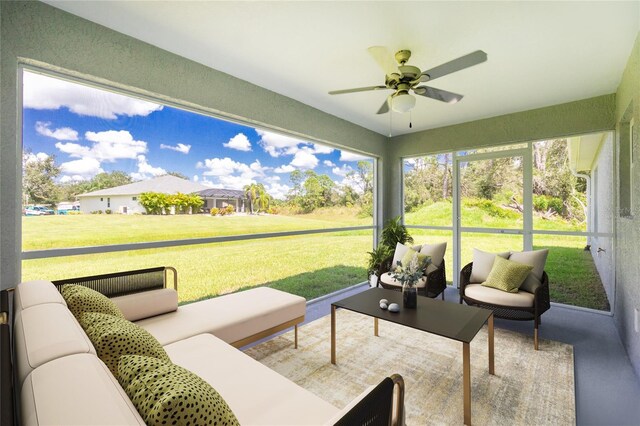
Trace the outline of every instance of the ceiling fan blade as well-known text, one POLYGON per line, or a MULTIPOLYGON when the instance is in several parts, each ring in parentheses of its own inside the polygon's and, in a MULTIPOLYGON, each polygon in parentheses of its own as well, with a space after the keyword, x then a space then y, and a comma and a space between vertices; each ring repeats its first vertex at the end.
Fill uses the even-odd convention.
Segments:
POLYGON ((389 112, 389 104, 391 96, 389 96, 384 102, 378 111, 377 114, 385 114, 389 112))
POLYGON ((331 95, 343 94, 360 92, 367 91, 386 89, 388 88, 385 86, 370 86, 368 87, 363 87, 350 89, 338 90, 327 92, 331 95))
POLYGON ((384 71, 387 76, 393 73, 397 73, 398 71, 396 62, 394 60, 392 55, 386 47, 382 46, 372 46, 367 49, 370 54, 373 58, 384 71))
POLYGON ((462 99, 463 95, 458 94, 435 88, 426 86, 420 86, 413 89, 414 93, 421 96, 427 97, 444 102, 452 104, 456 103, 462 99))
POLYGON ((424 71, 421 75, 420 81, 431 81, 435 79, 481 63, 487 61, 487 54, 483 51, 479 50, 466 55, 428 70, 424 71))

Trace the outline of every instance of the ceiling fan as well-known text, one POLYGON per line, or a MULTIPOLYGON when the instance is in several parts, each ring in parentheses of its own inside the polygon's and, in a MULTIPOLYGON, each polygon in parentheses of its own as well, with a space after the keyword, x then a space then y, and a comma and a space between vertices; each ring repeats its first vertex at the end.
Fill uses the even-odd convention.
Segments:
POLYGON ((394 91, 385 101, 376 114, 386 114, 390 108, 394 111, 402 113, 409 112, 415 105, 417 99, 408 92, 412 90, 415 95, 423 96, 448 103, 456 103, 464 97, 458 94, 420 84, 481 63, 487 61, 487 54, 481 50, 476 51, 423 72, 419 68, 406 64, 411 56, 411 50, 400 50, 395 55, 396 65, 385 47, 376 46, 368 48, 368 51, 386 72, 385 85, 364 87, 343 90, 329 91, 330 95, 389 89, 394 91))

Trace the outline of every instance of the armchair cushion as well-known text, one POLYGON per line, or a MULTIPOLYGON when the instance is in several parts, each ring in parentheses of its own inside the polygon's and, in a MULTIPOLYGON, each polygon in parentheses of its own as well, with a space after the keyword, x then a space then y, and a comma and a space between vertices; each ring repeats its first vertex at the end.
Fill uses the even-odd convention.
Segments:
MULTIPOLYGON (((395 286, 401 289, 402 284, 393 277, 393 272, 386 272, 380 277, 380 281, 385 284, 395 286)), ((422 276, 415 286, 418 288, 425 288, 427 281, 427 276, 422 276)))
POLYGON ((391 265, 391 270, 394 271, 397 267, 397 262, 402 260, 408 250, 413 250, 419 252, 421 246, 415 246, 411 247, 397 242, 393 258, 391 265))
POLYGON ((485 280, 481 285, 512 293, 517 293, 520 286, 533 268, 532 266, 505 259, 496 255, 493 266, 486 281, 485 280))
POLYGON ((543 273, 548 253, 548 249, 544 249, 540 250, 531 251, 515 252, 511 252, 509 259, 513 261, 532 266, 533 268, 531 272, 538 281, 542 280, 543 273))
POLYGON ((473 253, 473 265, 469 282, 472 283, 481 283, 487 280, 487 278, 493 266, 496 255, 505 259, 509 259, 510 252, 492 253, 482 251, 474 248, 473 253))
POLYGON ((429 244, 425 244, 421 246, 420 250, 420 254, 424 254, 431 257, 431 264, 432 268, 428 268, 427 271, 429 273, 435 270, 441 266, 446 250, 447 242, 441 242, 443 243, 429 244))
POLYGON ((523 291, 519 291, 516 293, 511 293, 478 284, 468 284, 463 291, 465 296, 480 302, 484 302, 496 305, 511 307, 530 308, 534 306, 534 294, 523 291))
POLYGON ((123 314, 114 302, 102 294, 92 289, 85 286, 74 284, 64 284, 61 289, 61 293, 66 302, 69 309, 79 321, 84 312, 96 312, 114 316, 120 318, 124 319, 123 314))
POLYGON ((419 267, 424 268, 424 266, 430 264, 431 259, 428 255, 420 253, 412 249, 408 249, 401 260, 402 268, 404 268, 412 261, 414 256, 417 255, 417 259, 419 267))

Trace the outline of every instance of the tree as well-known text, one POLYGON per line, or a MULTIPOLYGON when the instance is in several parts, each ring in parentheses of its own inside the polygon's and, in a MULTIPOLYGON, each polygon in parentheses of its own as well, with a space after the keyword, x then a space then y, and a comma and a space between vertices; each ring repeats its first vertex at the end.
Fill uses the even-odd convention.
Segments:
POLYGON ((249 201, 250 214, 254 214, 254 200, 258 197, 258 193, 259 189, 255 183, 252 183, 248 185, 245 185, 243 189, 244 189, 246 197, 250 200, 249 201))
POLYGON ((73 200, 77 195, 98 190, 111 188, 128 184, 133 182, 133 179, 126 173, 122 171, 113 171, 111 172, 105 172, 95 175, 92 179, 85 181, 62 184, 58 185, 62 200, 73 200))
POLYGON ((25 204, 34 203, 49 204, 47 205, 55 204, 59 199, 59 192, 54 180, 60 174, 61 170, 55 163, 55 156, 52 155, 45 158, 38 158, 28 151, 23 154, 23 197, 25 204))

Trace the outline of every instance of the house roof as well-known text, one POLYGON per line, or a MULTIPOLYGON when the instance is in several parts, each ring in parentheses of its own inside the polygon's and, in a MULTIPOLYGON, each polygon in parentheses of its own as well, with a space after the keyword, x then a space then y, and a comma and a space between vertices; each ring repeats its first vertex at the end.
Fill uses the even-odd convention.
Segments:
POLYGON ((220 198, 245 198, 245 194, 244 191, 238 190, 227 189, 219 188, 210 188, 197 192, 201 197, 220 198))
POLYGON ((82 194, 77 197, 104 196, 131 195, 135 195, 146 192, 155 192, 168 194, 183 193, 193 193, 208 188, 200 184, 170 175, 166 175, 155 178, 136 182, 129 184, 82 194))

